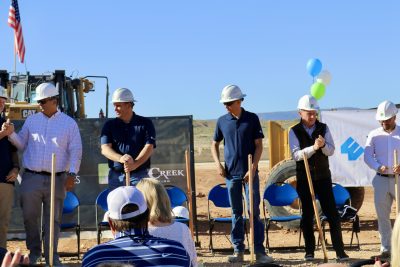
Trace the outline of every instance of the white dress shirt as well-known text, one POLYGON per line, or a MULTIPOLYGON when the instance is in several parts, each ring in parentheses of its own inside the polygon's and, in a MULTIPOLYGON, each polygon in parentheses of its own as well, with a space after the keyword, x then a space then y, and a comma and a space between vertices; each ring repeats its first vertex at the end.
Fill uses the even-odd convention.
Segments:
POLYGON ((9 139, 19 150, 24 151, 22 161, 24 167, 34 171, 42 171, 51 172, 52 153, 56 154, 56 172, 61 172, 66 171, 78 173, 80 166, 82 154, 82 147, 79 129, 75 121, 67 115, 58 110, 53 116, 48 117, 41 112, 32 115, 27 118, 21 130, 18 134, 14 133, 9 136, 9 139))
MULTIPOLYGON (((289 143, 290 149, 292 156, 295 161, 299 161, 303 160, 303 153, 305 152, 308 159, 313 156, 316 152, 313 147, 313 145, 308 147, 306 147, 303 149, 300 148, 300 144, 298 139, 293 130, 294 129, 290 129, 289 134, 289 143)), ((327 156, 330 156, 334 154, 335 148, 333 139, 329 129, 327 125, 326 127, 326 132, 324 137, 325 141, 325 146, 321 149, 323 154, 327 156)), ((311 137, 316 127, 315 124, 310 128, 309 128, 302 124, 303 127, 310 137, 311 137)))
POLYGON ((396 149, 400 158, 400 128, 396 125, 395 129, 390 133, 386 132, 382 127, 372 130, 368 135, 365 148, 364 155, 364 160, 367 165, 372 169, 378 171, 379 167, 383 165, 389 168, 386 174, 393 174, 394 150, 396 149))

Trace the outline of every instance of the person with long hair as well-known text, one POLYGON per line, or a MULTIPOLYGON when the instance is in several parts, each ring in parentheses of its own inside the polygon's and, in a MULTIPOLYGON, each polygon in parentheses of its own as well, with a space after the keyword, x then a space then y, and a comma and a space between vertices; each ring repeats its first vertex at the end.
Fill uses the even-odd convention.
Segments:
POLYGON ((153 178, 144 178, 137 183, 137 188, 142 192, 146 200, 149 210, 149 221, 148 230, 151 235, 168 239, 180 242, 189 254, 193 267, 197 267, 197 256, 194 243, 187 225, 174 221, 171 212, 171 204, 167 193, 163 185, 157 180, 153 178))

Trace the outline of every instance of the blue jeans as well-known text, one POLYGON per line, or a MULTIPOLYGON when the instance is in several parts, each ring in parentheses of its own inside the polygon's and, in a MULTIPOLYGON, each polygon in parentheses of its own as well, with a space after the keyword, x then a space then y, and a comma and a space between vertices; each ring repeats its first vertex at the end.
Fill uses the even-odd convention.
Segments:
MULTIPOLYGON (((108 181, 108 185, 109 191, 111 191, 118 187, 123 186, 125 186, 125 173, 117 171, 110 169, 109 172, 108 181)), ((131 185, 135 186, 142 178, 148 177, 148 170, 146 169, 147 170, 143 170, 136 172, 131 172, 130 178, 131 184, 131 185)))
MULTIPOLYGON (((243 208, 242 194, 243 180, 243 176, 231 176, 226 178, 226 184, 228 191, 229 199, 232 210, 232 222, 231 239, 235 252, 243 252, 245 248, 244 241, 244 231, 243 208)), ((265 254, 265 249, 263 244, 264 240, 264 225, 260 219, 260 212, 259 208, 260 202, 259 179, 258 172, 256 172, 253 179, 254 205, 254 212, 253 216, 254 224, 254 234, 255 238, 254 243, 254 250, 256 253, 265 254)), ((250 214, 249 201, 249 190, 248 183, 244 184, 248 214, 250 214)))

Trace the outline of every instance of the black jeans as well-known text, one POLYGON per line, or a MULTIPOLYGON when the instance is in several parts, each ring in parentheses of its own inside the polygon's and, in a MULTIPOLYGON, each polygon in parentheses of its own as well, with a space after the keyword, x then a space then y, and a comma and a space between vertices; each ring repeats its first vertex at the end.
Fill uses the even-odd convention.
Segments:
MULTIPOLYGON (((340 219, 336 208, 332 188, 332 184, 330 179, 313 181, 314 191, 320 203, 323 212, 327 219, 328 220, 333 247, 337 255, 343 255, 344 249, 342 238, 340 219)), ((305 243, 306 254, 313 254, 315 249, 314 225, 314 212, 311 195, 309 188, 308 181, 306 180, 297 180, 297 191, 301 201, 302 207, 302 227, 305 243)))

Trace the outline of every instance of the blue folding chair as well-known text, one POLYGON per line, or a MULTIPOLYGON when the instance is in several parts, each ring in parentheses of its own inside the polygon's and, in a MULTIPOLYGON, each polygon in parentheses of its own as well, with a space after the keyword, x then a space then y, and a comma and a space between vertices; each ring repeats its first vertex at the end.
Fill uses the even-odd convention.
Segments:
POLYGON ((102 221, 102 218, 99 219, 99 206, 103 212, 108 212, 107 197, 109 193, 110 192, 108 188, 100 192, 100 193, 97 197, 95 203, 96 209, 95 213, 96 217, 97 239, 97 243, 100 244, 101 235, 101 231, 110 229, 110 226, 108 221, 102 221))
MULTIPOLYGON (((270 246, 269 243, 269 236, 268 234, 271 222, 279 223, 282 222, 288 222, 292 221, 299 220, 301 225, 301 215, 291 215, 273 216, 267 217, 266 214, 266 201, 268 201, 269 205, 282 207, 286 206, 290 206, 293 202, 300 198, 299 197, 296 191, 292 185, 287 183, 275 183, 268 186, 265 190, 263 196, 263 205, 264 219, 266 235, 266 246, 269 250, 270 246)), ((301 230, 299 230, 299 245, 300 247, 301 235, 301 230)))
MULTIPOLYGON (((214 186, 210 191, 208 195, 208 210, 209 232, 209 249, 213 254, 213 245, 212 232, 216 223, 228 224, 232 224, 232 217, 214 217, 211 212, 210 205, 211 201, 215 207, 220 208, 231 208, 231 204, 230 206, 228 191, 225 182, 214 186)), ((246 222, 246 215, 243 216, 245 232, 248 241, 246 222)), ((247 214, 245 210, 244 214, 247 214)))
MULTIPOLYGON (((357 239, 357 248, 360 248, 358 233, 360 230, 360 224, 359 217, 357 213, 358 211, 352 207, 348 205, 350 202, 350 195, 347 189, 341 185, 336 183, 332 183, 332 188, 336 207, 338 210, 341 222, 348 222, 352 223, 352 232, 350 244, 350 249, 352 246, 354 235, 355 235, 357 239)), ((327 218, 324 214, 321 217, 321 221, 323 232, 324 240, 325 238, 325 229, 327 218)))
MULTIPOLYGON (((187 207, 188 203, 188 199, 185 192, 181 189, 178 187, 170 185, 169 185, 165 187, 171 203, 171 208, 173 208, 179 206, 183 206, 187 207)), ((189 219, 181 217, 177 217, 176 216, 175 221, 187 224, 189 224, 189 219)))
POLYGON ((66 215, 74 213, 76 209, 77 211, 77 219, 76 221, 68 222, 62 222, 60 226, 60 231, 63 232, 71 231, 75 231, 77 238, 77 254, 78 260, 80 257, 80 203, 78 198, 75 193, 71 192, 67 192, 65 199, 64 198, 63 216, 66 215))

